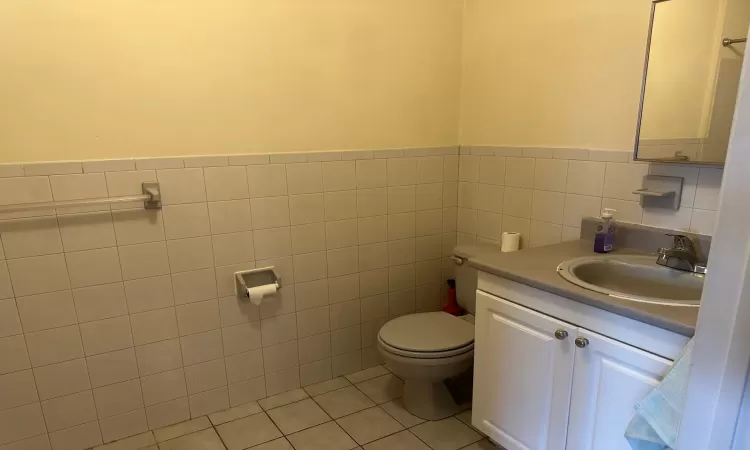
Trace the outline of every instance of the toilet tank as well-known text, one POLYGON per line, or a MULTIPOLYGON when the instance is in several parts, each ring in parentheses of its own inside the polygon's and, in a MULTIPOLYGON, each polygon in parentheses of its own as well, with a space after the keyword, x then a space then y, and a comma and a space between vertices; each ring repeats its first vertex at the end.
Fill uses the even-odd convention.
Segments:
POLYGON ((500 248, 496 246, 488 244, 461 244, 454 248, 452 259, 454 262, 454 276, 456 283, 456 290, 457 300, 460 306, 465 309, 468 313, 474 315, 476 312, 476 295, 478 271, 474 268, 469 266, 468 259, 481 253, 492 252, 500 252, 500 248))

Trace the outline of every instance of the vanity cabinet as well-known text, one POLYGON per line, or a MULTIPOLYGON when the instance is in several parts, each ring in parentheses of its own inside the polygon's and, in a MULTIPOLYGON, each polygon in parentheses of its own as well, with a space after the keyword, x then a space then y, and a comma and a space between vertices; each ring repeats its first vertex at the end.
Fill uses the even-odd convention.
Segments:
POLYGON ((633 407, 655 386, 671 367, 672 361, 547 315, 481 291, 477 292, 473 411, 473 425, 509 450, 631 450, 622 434, 633 415, 633 407))

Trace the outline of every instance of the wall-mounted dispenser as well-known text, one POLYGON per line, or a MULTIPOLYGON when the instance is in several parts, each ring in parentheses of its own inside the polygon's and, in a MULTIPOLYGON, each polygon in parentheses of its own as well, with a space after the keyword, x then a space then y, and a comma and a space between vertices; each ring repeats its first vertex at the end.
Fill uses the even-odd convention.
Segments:
POLYGON ((269 267, 254 269, 245 271, 235 272, 235 281, 236 295, 240 298, 249 298, 252 304, 259 306, 264 298, 275 294, 281 287, 281 278, 276 274, 273 266, 269 267))

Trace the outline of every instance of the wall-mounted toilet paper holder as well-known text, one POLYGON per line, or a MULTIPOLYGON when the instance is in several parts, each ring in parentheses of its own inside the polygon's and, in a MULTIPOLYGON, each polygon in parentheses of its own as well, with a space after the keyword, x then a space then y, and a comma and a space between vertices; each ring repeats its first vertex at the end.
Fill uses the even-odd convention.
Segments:
POLYGON ((282 287, 281 277, 276 274, 273 266, 262 268, 249 270, 245 271, 235 272, 235 290, 237 296, 246 298, 250 296, 248 290, 251 288, 255 288, 268 285, 274 285, 277 290, 282 287))

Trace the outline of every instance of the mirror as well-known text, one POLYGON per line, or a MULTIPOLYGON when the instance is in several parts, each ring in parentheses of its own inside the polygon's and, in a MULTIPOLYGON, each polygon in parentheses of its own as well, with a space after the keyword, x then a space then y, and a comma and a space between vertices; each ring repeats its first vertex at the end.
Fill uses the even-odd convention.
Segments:
POLYGON ((635 151, 635 160, 723 165, 726 157, 750 19, 750 3, 746 0, 653 0, 635 151))

